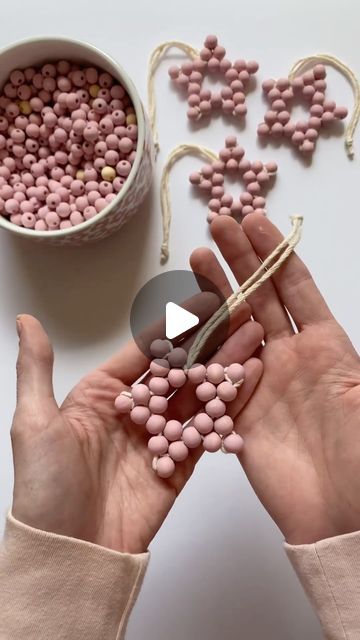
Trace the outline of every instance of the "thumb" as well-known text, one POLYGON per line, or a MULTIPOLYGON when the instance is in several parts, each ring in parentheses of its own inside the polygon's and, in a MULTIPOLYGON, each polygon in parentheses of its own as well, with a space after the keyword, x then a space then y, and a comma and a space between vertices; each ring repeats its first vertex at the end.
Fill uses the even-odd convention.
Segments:
POLYGON ((17 399, 19 404, 29 400, 33 403, 41 399, 42 401, 50 399, 54 400, 52 377, 53 371, 53 351, 48 337, 39 321, 28 315, 21 315, 17 317, 17 330, 19 337, 19 351, 17 363, 17 399))

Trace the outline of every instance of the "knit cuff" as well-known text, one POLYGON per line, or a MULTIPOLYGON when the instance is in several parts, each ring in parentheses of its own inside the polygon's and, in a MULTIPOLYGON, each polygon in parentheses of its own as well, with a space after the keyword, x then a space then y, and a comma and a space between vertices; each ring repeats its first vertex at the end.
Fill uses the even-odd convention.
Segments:
POLYGON ((84 541, 38 530, 24 524, 9 515, 6 524, 4 539, 0 547, 0 638, 11 640, 50 640, 67 640, 72 637, 78 640, 120 640, 123 636, 128 618, 143 580, 149 558, 148 553, 134 555, 116 552, 84 541))

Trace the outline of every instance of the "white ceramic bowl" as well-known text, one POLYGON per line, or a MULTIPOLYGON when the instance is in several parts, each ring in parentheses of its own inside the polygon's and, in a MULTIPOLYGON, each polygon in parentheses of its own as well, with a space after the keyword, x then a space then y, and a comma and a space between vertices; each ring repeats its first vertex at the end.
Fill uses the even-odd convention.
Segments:
POLYGON ((0 88, 4 85, 12 69, 39 65, 52 61, 63 59, 78 63, 97 66, 113 75, 126 89, 133 103, 138 123, 138 135, 137 154, 131 171, 122 189, 111 203, 95 217, 77 226, 63 230, 42 232, 24 228, 13 224, 3 216, 0 216, 0 227, 24 238, 60 245, 78 245, 103 238, 118 230, 138 209, 151 185, 154 163, 154 151, 151 133, 146 113, 134 84, 117 62, 92 45, 71 39, 55 38, 34 38, 15 43, 0 52, 0 88))

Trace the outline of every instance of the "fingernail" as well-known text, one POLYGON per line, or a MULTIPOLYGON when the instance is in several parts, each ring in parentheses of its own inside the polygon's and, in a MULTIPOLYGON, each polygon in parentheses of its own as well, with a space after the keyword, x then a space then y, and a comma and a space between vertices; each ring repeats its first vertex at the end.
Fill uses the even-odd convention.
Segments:
POLYGON ((16 325, 17 333, 20 339, 20 337, 22 326, 21 321, 21 317, 19 314, 16 319, 16 325))

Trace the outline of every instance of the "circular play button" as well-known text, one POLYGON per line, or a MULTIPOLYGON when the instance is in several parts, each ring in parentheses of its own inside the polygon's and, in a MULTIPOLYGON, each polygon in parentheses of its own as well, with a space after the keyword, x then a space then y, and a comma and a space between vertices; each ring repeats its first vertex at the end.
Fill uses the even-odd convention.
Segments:
MULTIPOLYGON (((209 319, 225 302, 224 296, 213 283, 202 275, 196 274, 189 270, 173 270, 161 274, 148 281, 139 291, 132 305, 130 317, 131 331, 139 349, 150 359, 150 344, 157 338, 171 340, 173 345, 180 345, 188 351, 195 338, 209 319)), ((198 360, 205 361, 224 341, 228 334, 229 318, 227 312, 224 319, 201 350, 198 360)))

